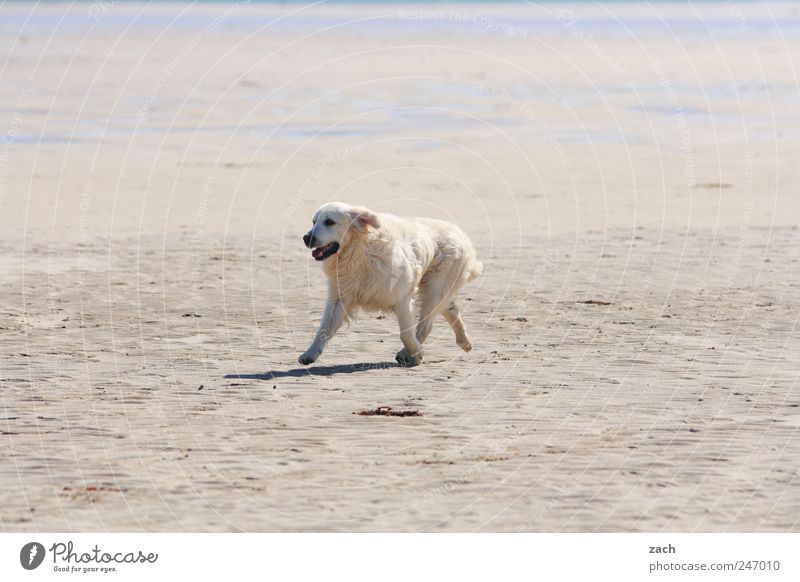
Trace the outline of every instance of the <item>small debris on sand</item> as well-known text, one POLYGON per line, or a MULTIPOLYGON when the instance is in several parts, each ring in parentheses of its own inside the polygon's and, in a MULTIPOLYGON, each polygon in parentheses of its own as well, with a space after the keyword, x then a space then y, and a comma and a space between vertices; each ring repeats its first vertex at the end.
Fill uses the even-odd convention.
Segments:
POLYGON ((586 300, 582 301, 579 301, 578 303, 590 305, 598 305, 605 306, 610 305, 613 303, 607 301, 597 300, 586 300))
POLYGON ((694 188, 715 189, 725 189, 734 187, 731 183, 718 182, 706 182, 700 183, 695 184, 694 188))
POLYGON ((88 493, 99 492, 114 492, 123 493, 127 491, 127 489, 115 486, 95 485, 87 485, 74 488, 69 486, 65 486, 61 489, 65 492, 70 492, 74 491, 80 493, 84 492, 88 493))
POLYGON ((395 410, 391 407, 387 406, 381 406, 371 410, 364 410, 357 412, 353 412, 353 414, 364 416, 392 416, 399 417, 418 416, 422 416, 419 410, 395 410))

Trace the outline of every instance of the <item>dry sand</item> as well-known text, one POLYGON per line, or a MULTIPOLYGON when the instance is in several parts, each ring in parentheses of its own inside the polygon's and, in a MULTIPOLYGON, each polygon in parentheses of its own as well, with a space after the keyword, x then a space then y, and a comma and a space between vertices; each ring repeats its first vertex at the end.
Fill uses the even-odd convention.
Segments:
POLYGON ((110 3, 0 7, 0 246, 0 525, 3 531, 780 531, 800 529, 800 396, 798 392, 800 257, 800 139, 797 104, 798 8, 790 5, 742 5, 573 7, 574 17, 560 7, 449 5, 456 14, 408 15, 403 7, 327 7, 219 5, 149 7, 110 3), (325 282, 300 241, 316 205, 335 198, 385 211, 452 219, 471 235, 485 264, 485 276, 465 289, 461 300, 475 349, 462 354, 443 322, 436 327, 421 368, 397 369, 392 358, 400 345, 393 317, 364 316, 334 339, 317 365, 302 369, 295 360, 308 345, 321 312, 325 282), (381 406, 420 410, 420 417, 365 417, 352 413, 381 406))

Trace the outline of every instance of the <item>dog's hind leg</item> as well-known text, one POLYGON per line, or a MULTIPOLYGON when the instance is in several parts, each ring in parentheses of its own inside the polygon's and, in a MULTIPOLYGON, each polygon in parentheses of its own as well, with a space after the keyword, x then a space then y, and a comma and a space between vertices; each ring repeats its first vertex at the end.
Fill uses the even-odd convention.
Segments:
POLYGON ((421 345, 415 336, 414 327, 414 310, 412 298, 409 296, 400 301, 393 307, 399 321, 401 339, 405 347, 397 353, 396 358, 397 362, 402 366, 416 366, 422 362, 422 356, 421 345))
POLYGON ((437 269, 426 274, 420 284, 418 293, 419 311, 419 321, 417 327, 417 338, 421 343, 425 342, 431 331, 435 318, 442 313, 456 331, 458 345, 469 352, 470 344, 463 327, 458 310, 453 302, 453 298, 463 282, 462 271, 462 265, 456 261, 440 265, 437 269), (448 313, 448 309, 452 309, 452 316, 448 313))
POLYGON ((446 309, 441 312, 443 316, 451 326, 455 333, 457 345, 462 348, 465 352, 469 352, 472 348, 472 345, 466 333, 460 312, 454 301, 451 301, 446 309))
POLYGON ((429 276, 421 284, 418 292, 419 314, 419 318, 416 330, 416 338, 420 343, 424 343, 431 332, 435 317, 441 312, 444 306, 445 297, 449 290, 444 287, 442 277, 440 276, 429 276))
POLYGON ((306 365, 313 363, 319 358, 327 343, 339 329, 346 319, 345 309, 341 301, 337 299, 335 300, 329 300, 326 304, 320 325, 313 342, 306 352, 300 356, 298 360, 301 364, 306 365))

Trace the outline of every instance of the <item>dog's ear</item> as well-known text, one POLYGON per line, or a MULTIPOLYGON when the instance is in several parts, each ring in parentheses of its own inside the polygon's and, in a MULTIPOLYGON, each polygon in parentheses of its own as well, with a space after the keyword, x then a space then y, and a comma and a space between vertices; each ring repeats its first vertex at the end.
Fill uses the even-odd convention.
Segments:
POLYGON ((355 228, 361 231, 366 231, 367 224, 377 230, 381 225, 379 217, 374 213, 366 208, 362 207, 356 207, 351 209, 352 223, 355 228))

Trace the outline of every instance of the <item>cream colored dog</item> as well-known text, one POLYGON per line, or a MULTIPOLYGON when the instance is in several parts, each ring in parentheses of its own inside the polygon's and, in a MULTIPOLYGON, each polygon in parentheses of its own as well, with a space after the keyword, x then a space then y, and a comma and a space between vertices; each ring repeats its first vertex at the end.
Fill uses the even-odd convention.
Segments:
POLYGON ((329 341, 345 321, 349 320, 359 308, 366 310, 393 311, 399 320, 400 334, 404 348, 395 355, 398 363, 405 366, 415 366, 422 362, 422 347, 432 328, 434 318, 441 313, 455 331, 457 345, 467 352, 472 348, 454 297, 460 286, 480 275, 482 264, 477 261, 473 246, 464 232, 451 223, 427 218, 403 218, 389 214, 378 214, 362 207, 355 207, 339 202, 324 204, 315 214, 311 230, 303 237, 305 245, 312 249, 313 258, 321 262, 329 281, 328 297, 320 325, 312 344, 298 360, 305 365, 316 362, 329 341), (414 322, 415 302, 419 310, 418 323, 414 322))

